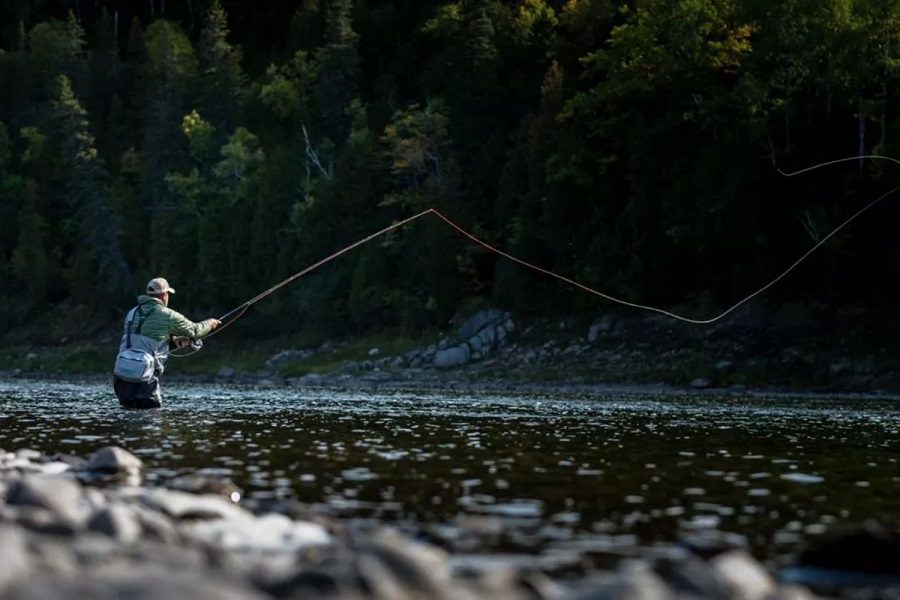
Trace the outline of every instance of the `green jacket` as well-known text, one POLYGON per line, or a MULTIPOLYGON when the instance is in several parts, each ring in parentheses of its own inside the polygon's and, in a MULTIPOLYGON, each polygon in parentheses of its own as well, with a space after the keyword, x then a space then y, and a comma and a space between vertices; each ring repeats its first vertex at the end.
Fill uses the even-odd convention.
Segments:
MULTIPOLYGON (((139 335, 135 333, 141 317, 136 317, 133 322, 131 340, 132 346, 153 353, 162 367, 168 355, 170 336, 180 336, 196 339, 203 337, 212 331, 213 325, 213 319, 208 319, 198 323, 192 322, 181 314, 165 306, 159 299, 146 295, 140 295, 137 300, 146 317, 139 335)), ((126 316, 124 324, 123 334, 120 345, 120 352, 126 348, 128 324, 136 309, 132 309, 126 316)))

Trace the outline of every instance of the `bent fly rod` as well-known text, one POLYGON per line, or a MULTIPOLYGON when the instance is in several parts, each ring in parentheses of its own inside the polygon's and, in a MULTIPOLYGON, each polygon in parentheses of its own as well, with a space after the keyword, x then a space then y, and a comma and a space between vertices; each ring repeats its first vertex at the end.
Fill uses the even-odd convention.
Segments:
MULTIPOLYGON (((632 302, 612 295, 514 256, 482 240, 434 208, 429 208, 381 229, 325 257, 265 290, 224 314, 219 319, 223 324, 205 337, 211 337, 239 319, 250 307, 289 284, 350 251, 390 232, 403 227, 425 216, 433 215, 464 237, 489 251, 525 267, 556 279, 566 284, 614 303, 628 307, 660 314, 687 323, 701 325, 711 324, 722 319, 750 300, 766 291, 784 278, 833 237, 860 216, 882 201, 900 191, 899 185, 859 209, 841 223, 770 281, 721 312, 709 318, 693 318, 661 308, 632 302)), ((859 160, 883 160, 900 165, 900 160, 885 156, 862 155, 824 162, 793 172, 778 171, 782 176, 791 177, 836 164, 859 160)))

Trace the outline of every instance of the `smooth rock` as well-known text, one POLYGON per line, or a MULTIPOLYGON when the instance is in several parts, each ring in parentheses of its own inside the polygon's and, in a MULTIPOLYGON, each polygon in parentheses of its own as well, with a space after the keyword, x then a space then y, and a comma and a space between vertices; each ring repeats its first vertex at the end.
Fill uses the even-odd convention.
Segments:
POLYGON ((48 511, 70 525, 77 528, 82 525, 87 515, 85 509, 81 506, 82 496, 82 490, 80 485, 74 481, 60 477, 27 476, 12 483, 7 494, 7 501, 10 505, 40 508, 48 511))
POLYGON ((137 497, 148 506, 158 510, 175 519, 243 519, 248 517, 251 513, 237 506, 230 501, 216 496, 204 495, 197 495, 160 488, 152 488, 144 491, 137 497))
POLYGON ((117 597, 132 600, 262 600, 265 596, 237 578, 230 577, 226 574, 218 574, 215 578, 190 571, 165 569, 157 567, 148 568, 142 565, 134 565, 126 569, 121 569, 119 573, 104 577, 104 582, 115 590, 117 597))
POLYGON ((168 483, 168 488, 174 490, 186 492, 194 494, 210 494, 223 497, 232 501, 236 501, 240 499, 241 495, 241 489, 229 479, 204 475, 193 474, 178 477, 168 483))
POLYGON ((393 529, 383 529, 371 535, 367 541, 360 546, 357 560, 358 570, 378 598, 438 598, 444 596, 443 592, 450 583, 450 571, 446 553, 437 547, 415 542, 393 529))
POLYGON ((465 364, 469 361, 470 353, 468 346, 455 346, 444 350, 436 352, 434 356, 433 363, 437 368, 450 368, 460 366, 465 364))
POLYGON ((675 595, 668 587, 665 582, 643 563, 624 563, 609 582, 585 593, 575 597, 581 600, 665 600, 674 599, 675 595))
POLYGON ((141 505, 134 505, 132 509, 144 535, 150 539, 154 539, 167 544, 174 544, 178 542, 181 537, 172 521, 164 515, 151 509, 141 505))
POLYGON ((27 574, 30 562, 26 544, 25 536, 20 528, 9 525, 3 523, 0 527, 0 572, 0 591, 8 583, 16 578, 27 574))
POLYGON ((75 599, 108 600, 119 600, 115 591, 100 582, 77 575, 46 574, 39 578, 19 579, 5 591, 3 596, 4 600, 62 600, 75 599))
POLYGON ((471 316, 457 331, 458 337, 462 339, 469 338, 476 334, 489 325, 493 325, 508 318, 508 313, 498 309, 487 309, 478 312, 471 316))
MULTIPOLYGON (((273 371, 277 370, 280 366, 293 362, 298 362, 308 358, 314 353, 310 350, 285 350, 272 356, 266 361, 265 366, 269 370, 273 371)), ((220 370, 220 377, 229 377, 233 376, 233 369, 230 375, 223 375, 220 370)))
POLYGON ((139 472, 142 468, 143 464, 141 460, 126 450, 118 447, 109 446, 100 449, 93 453, 84 467, 84 470, 102 473, 111 475, 120 474, 127 474, 139 472))
POLYGON ((61 515, 51 510, 34 506, 21 506, 16 509, 13 518, 16 523, 29 530, 41 533, 62 536, 74 535, 84 524, 84 519, 75 519, 61 515))
POLYGON ((307 547, 327 544, 332 539, 322 526, 311 522, 293 521, 282 514, 270 513, 258 518, 247 513, 244 517, 224 520, 197 521, 183 525, 181 529, 186 536, 214 547, 240 552, 294 552, 307 547))
POLYGON ((755 560, 751 555, 742 550, 735 550, 718 555, 709 561, 710 568, 714 576, 723 586, 729 597, 735 600, 763 600, 776 591, 775 581, 762 565, 755 560))
POLYGON ((134 513, 130 508, 120 505, 110 505, 93 515, 88 523, 88 528, 93 531, 105 534, 118 540, 127 543, 135 542, 140 536, 142 529, 134 513))

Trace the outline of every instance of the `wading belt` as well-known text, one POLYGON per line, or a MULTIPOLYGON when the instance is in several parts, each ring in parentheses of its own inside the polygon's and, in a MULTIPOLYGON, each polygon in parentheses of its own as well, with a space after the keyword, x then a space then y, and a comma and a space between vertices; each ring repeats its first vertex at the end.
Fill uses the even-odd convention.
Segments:
POLYGON ((140 316, 135 332, 136 335, 141 335, 143 325, 146 320, 152 313, 152 309, 145 314, 142 310, 141 307, 145 304, 152 302, 153 301, 147 301, 138 304, 128 324, 126 339, 126 348, 131 350, 131 341, 132 327, 136 316, 140 316))

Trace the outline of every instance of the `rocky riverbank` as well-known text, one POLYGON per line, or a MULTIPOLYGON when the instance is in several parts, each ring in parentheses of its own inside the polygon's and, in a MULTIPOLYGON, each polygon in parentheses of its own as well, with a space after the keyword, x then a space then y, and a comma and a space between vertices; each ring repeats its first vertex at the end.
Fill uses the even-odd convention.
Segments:
MULTIPOLYGON (((812 592, 797 585, 781 583, 734 540, 723 535, 684 540, 679 546, 631 552, 627 540, 610 536, 605 544, 567 548, 535 556, 478 553, 478 537, 504 535, 489 518, 417 534, 371 522, 345 522, 313 514, 306 506, 288 500, 256 514, 240 506, 240 491, 230 482, 195 476, 174 479, 166 488, 141 485, 142 462, 122 448, 105 447, 85 458, 66 455, 46 456, 29 448, 0 454, 0 599, 47 600, 77 597, 104 598, 227 599, 231 598, 442 599, 639 599, 698 598, 764 600, 813 598, 812 592), (607 569, 598 566, 597 556, 618 557, 607 569)), ((854 597, 891 598, 890 575, 855 574, 869 580, 870 588, 854 587, 854 597)), ((888 568, 898 544, 896 536, 880 546, 876 538, 857 537, 855 555, 859 557, 859 544, 877 554, 888 568)), ((819 555, 819 565, 827 565, 831 552, 819 555)))
POLYGON ((224 366, 216 373, 220 380, 262 383, 266 385, 339 385, 370 384, 500 388, 520 388, 549 386, 582 387, 620 385, 651 385, 686 389, 749 389, 838 392, 900 392, 900 340, 886 331, 900 331, 900 323, 883 315, 877 317, 858 307, 836 309, 823 306, 789 306, 744 308, 721 323, 706 325, 688 324, 660 316, 605 314, 589 320, 573 318, 519 320, 503 310, 493 309, 476 312, 449 334, 437 337, 431 344, 417 346, 403 352, 385 353, 377 346, 370 347, 362 360, 329 361, 341 352, 340 344, 327 343, 317 348, 285 349, 268 357, 263 367, 251 373, 224 366), (324 361, 331 369, 314 368, 324 361))
MULTIPOLYGON (((629 312, 608 312, 589 317, 530 318, 495 309, 481 310, 454 324, 452 330, 414 341, 385 338, 373 338, 311 343, 302 341, 216 338, 201 354, 170 362, 167 379, 180 377, 271 386, 340 386, 447 387, 487 389, 585 389, 615 386, 645 386, 685 389, 898 393, 900 387, 900 319, 888 310, 804 304, 768 306, 754 303, 711 325, 695 325, 658 315, 629 312)), ((7 335, 0 345, 0 369, 7 376, 49 376, 107 372, 118 337, 108 334, 78 345, 66 335, 55 345, 27 343, 28 336, 20 332, 7 335)), ((715 311, 701 304, 672 309, 683 314, 710 314, 715 311)))

